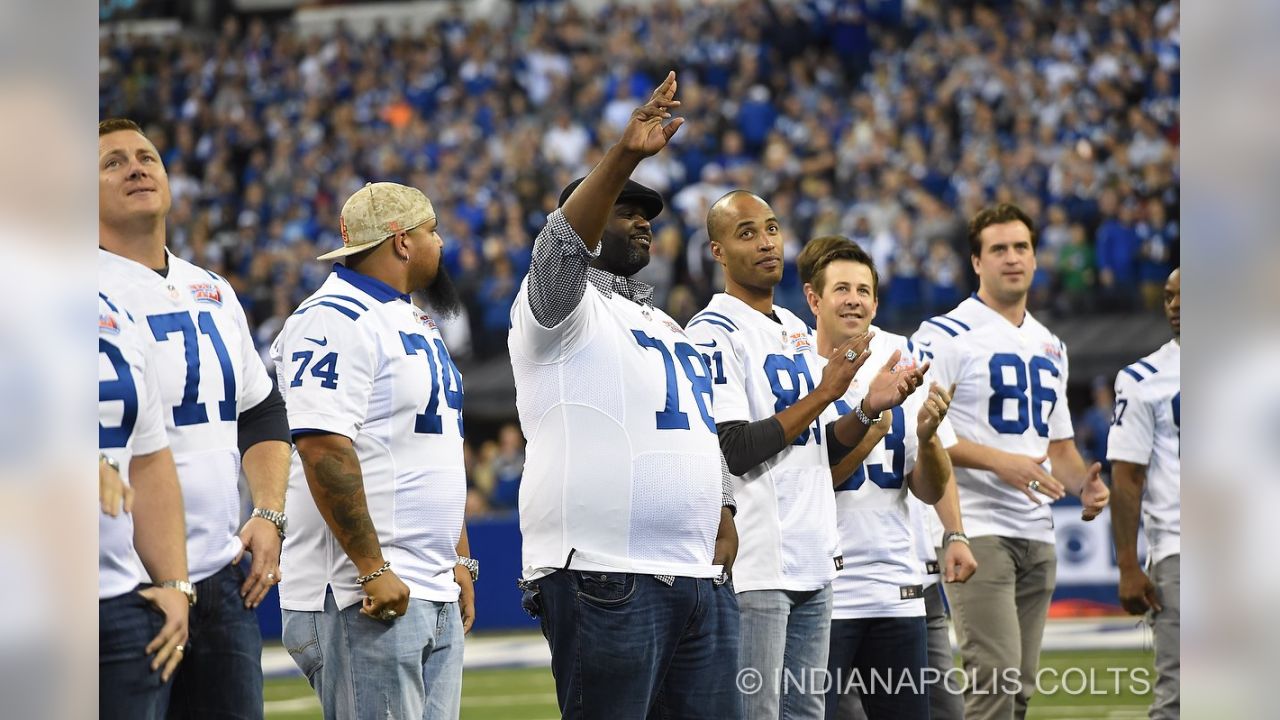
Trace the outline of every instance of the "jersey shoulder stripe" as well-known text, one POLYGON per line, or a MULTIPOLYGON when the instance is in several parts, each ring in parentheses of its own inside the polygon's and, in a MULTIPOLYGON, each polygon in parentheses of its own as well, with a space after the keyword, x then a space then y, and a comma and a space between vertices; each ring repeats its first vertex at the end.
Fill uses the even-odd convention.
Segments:
POLYGON ((103 293, 99 291, 98 295, 105 303, 112 312, 120 313, 120 309, 103 293))
MULTIPOLYGON (((936 326, 942 329, 951 337, 956 337, 959 335, 959 331, 955 330, 950 326, 939 321, 946 316, 938 316, 938 317, 926 319, 925 322, 936 326)), ((963 329, 967 330, 970 328, 966 327, 963 329)))
POLYGON ((225 279, 220 276, 212 271, 205 268, 199 268, 199 266, 194 266, 202 270, 210 276, 214 280, 220 282, 226 282, 225 279))
POLYGON ((708 317, 696 317, 688 323, 688 328, 698 324, 708 324, 718 326, 723 328, 730 333, 735 332, 736 328, 719 320, 708 317))
POLYGON ((347 316, 354 320, 370 309, 364 302, 348 295, 333 293, 326 293, 313 296, 304 301, 294 314, 298 314, 318 305, 328 305, 343 312, 347 316))
MULTIPOLYGON (((111 311, 118 314, 122 312, 120 308, 113 303, 104 293, 99 292, 99 297, 108 307, 111 311)), ((126 308, 123 312, 130 322, 136 322, 131 313, 126 308)))
POLYGON ((736 331, 738 328, 735 322, 727 316, 713 311, 705 310, 695 315, 691 323, 701 320, 706 320, 708 321, 717 320, 731 331, 736 331))
POLYGON ((949 315, 944 315, 939 317, 939 319, 944 319, 956 324, 966 331, 972 330, 969 325, 962 321, 949 315))
POLYGON ((300 315, 310 310, 320 307, 328 307, 336 310, 343 315, 354 321, 359 319, 361 312, 344 305, 332 301, 320 299, 316 299, 315 301, 301 307, 292 314, 295 316, 300 315))
POLYGON ((1140 360, 1135 363, 1122 369, 1122 371, 1132 377, 1135 382, 1141 382, 1150 377, 1158 372, 1157 368, 1144 360, 1140 360), (1142 370, 1148 371, 1151 375, 1143 374, 1142 370))

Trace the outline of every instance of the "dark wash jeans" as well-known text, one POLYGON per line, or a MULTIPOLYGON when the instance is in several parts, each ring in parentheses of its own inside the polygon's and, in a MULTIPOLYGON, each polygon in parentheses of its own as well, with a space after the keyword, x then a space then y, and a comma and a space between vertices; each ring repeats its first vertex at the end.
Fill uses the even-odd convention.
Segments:
POLYGON ((552 653, 552 666, 560 709, 565 719, 642 720, 648 718, 735 720, 742 716, 741 700, 735 684, 739 646, 739 609, 731 583, 716 585, 712 579, 677 578, 671 587, 651 575, 560 570, 528 584, 523 605, 538 618, 552 653))
POLYGON ((99 719, 104 720, 159 720, 164 717, 172 683, 161 682, 161 671, 152 671, 150 665, 153 658, 145 653, 145 648, 160 631, 164 623, 163 615, 146 601, 136 588, 125 595, 99 601, 99 719))
POLYGON ((239 591, 246 575, 241 566, 230 565, 196 584, 198 603, 191 609, 189 638, 184 658, 174 677, 168 715, 172 719, 262 720, 263 712, 262 639, 255 611, 245 608, 239 591))
POLYGON ((855 676, 854 689, 862 688, 861 703, 869 719, 930 720, 930 694, 922 672, 928 665, 928 638, 925 616, 832 620, 828 666, 832 682, 826 701, 826 719, 836 719, 840 694, 855 676), (903 673, 908 673, 911 680, 903 681, 903 673))

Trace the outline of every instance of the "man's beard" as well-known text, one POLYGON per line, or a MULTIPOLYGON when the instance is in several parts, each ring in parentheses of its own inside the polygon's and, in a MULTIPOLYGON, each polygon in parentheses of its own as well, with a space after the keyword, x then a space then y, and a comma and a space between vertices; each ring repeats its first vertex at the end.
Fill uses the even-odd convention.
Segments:
POLYGON ((649 264, 650 260, 650 253, 644 249, 634 246, 629 235, 616 236, 607 232, 603 235, 600 259, 600 266, 608 272, 623 277, 631 277, 649 264))
POLYGON ((450 319, 456 316, 462 308, 462 302, 457 289, 444 266, 440 266, 433 281, 423 292, 427 302, 437 317, 444 319, 450 319))

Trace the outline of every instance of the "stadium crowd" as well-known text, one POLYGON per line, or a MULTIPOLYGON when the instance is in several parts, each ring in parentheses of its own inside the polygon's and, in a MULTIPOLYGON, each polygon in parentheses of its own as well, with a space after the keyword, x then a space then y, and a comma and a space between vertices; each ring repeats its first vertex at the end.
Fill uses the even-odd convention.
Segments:
POLYGON ((686 126, 668 152, 643 162, 634 177, 665 194, 669 207, 656 223, 653 261, 640 278, 656 286, 659 303, 682 323, 720 286, 703 227, 707 206, 728 189, 747 186, 768 198, 785 225, 787 269, 778 302, 807 317, 793 262, 806 238, 840 232, 865 245, 882 271, 882 324, 900 330, 953 305, 971 289, 962 220, 990 201, 1017 202, 1042 226, 1032 309, 1052 315, 1159 307, 1161 283, 1178 261, 1179 36, 1177 2, 1010 3, 998 10, 943 3, 748 0, 688 7, 666 0, 647 8, 613 7, 591 16, 559 2, 522 7, 507 17, 467 22, 458 12, 428 27, 387 27, 361 38, 340 25, 324 37, 301 37, 291 25, 228 17, 217 35, 150 38, 104 34, 100 51, 100 115, 136 117, 160 149, 174 189, 169 248, 226 276, 238 290, 261 348, 275 336, 285 316, 321 282, 330 268, 311 259, 338 242, 338 203, 369 180, 392 180, 420 188, 441 207, 447 266, 462 291, 467 313, 446 331, 457 356, 505 354, 508 310, 528 263, 532 240, 565 184, 591 167, 639 101, 668 67, 679 68, 686 126))

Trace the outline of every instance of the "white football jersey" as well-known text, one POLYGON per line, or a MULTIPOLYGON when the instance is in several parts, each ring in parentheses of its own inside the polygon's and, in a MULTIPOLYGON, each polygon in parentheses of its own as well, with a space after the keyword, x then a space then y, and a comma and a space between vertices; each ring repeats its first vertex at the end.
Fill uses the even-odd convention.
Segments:
MULTIPOLYGON (((359 460, 367 506, 386 560, 409 588, 411 597, 438 602, 456 602, 460 590, 454 579, 456 548, 462 528, 467 485, 463 457, 463 381, 433 320, 407 297, 380 281, 336 264, 333 273, 285 322, 271 349, 278 383, 287 406, 291 433, 324 432, 350 437, 359 460)), ((297 450, 293 452, 286 506, 291 525, 282 552, 281 607, 288 610, 322 611, 327 587, 331 587, 339 610, 359 602, 365 594, 355 581, 359 574, 316 507, 297 450)))
MULTIPOLYGON (((938 515, 935 507, 927 505, 910 494, 906 501, 912 527, 912 536, 915 555, 921 575, 921 584, 925 589, 941 581, 939 554, 937 550, 941 545, 942 536, 945 530, 938 515)), ((950 427, 949 416, 944 422, 950 427)))
MULTIPOLYGON (((871 452, 858 470, 835 487, 836 511, 843 563, 833 582, 833 619, 924 616, 925 612, 921 578, 923 569, 915 553, 913 528, 908 503, 912 496, 905 480, 916 465, 920 443, 916 432, 918 415, 929 391, 928 380, 900 405, 891 409, 890 431, 871 452)), ((903 352, 899 367, 912 367, 915 361, 906 348, 907 338, 872 327, 876 334, 870 345, 871 356, 858 372, 845 395, 834 403, 823 421, 834 420, 849 413, 864 398, 869 384, 895 349, 903 352)), ((955 435, 945 418, 937 433, 944 447, 955 445, 955 435)), ((818 374, 827 362, 819 355, 818 374)))
MULTIPOLYGON (((834 503, 824 428, 821 417, 777 455, 734 480, 734 495, 738 504, 739 550, 733 569, 735 589, 740 592, 767 589, 803 591, 819 589, 835 578, 839 552, 834 503)), ((807 325, 788 310, 774 305, 779 322, 722 292, 688 322, 687 332, 707 358, 714 377, 714 414, 717 422, 756 421, 774 416, 813 390, 822 377, 813 337, 807 325)))
POLYGON ((240 413, 261 403, 271 391, 271 381, 255 348, 244 312, 230 284, 219 276, 166 252, 169 268, 167 278, 141 264, 106 251, 99 252, 99 281, 104 293, 130 311, 150 345, 148 355, 155 363, 160 385, 160 400, 184 498, 190 579, 197 582, 228 566, 243 546, 237 534, 242 519, 239 489, 240 463, 237 420, 240 413))
MULTIPOLYGON (((931 361, 934 381, 943 386, 957 385, 948 416, 958 437, 978 444, 1036 458, 1046 456, 1050 441, 1074 437, 1067 401, 1068 360, 1065 345, 1027 312, 1022 324, 1016 327, 974 295, 945 315, 925 320, 912 338, 913 348, 921 358, 931 361)), ((996 535, 1053 543, 1055 536, 1050 502, 1034 505, 1025 494, 1001 481, 993 472, 955 466, 960 504, 968 536, 996 535)))
POLYGON ((1116 400, 1112 423, 1108 436, 1107 455, 1110 462, 1121 461, 1146 466, 1146 481, 1143 498, 1143 519, 1152 564, 1180 552, 1180 343, 1172 340, 1155 352, 1122 370, 1117 376, 1115 384, 1116 400))
MULTIPOLYGON (((523 578, 534 579, 561 568, 712 578, 721 572, 712 562, 722 503, 721 460, 711 401, 712 377, 704 360, 677 323, 663 311, 599 289, 588 281, 582 298, 563 321, 551 328, 543 327, 532 313, 526 276, 513 303, 508 341, 521 426, 528 443, 518 505, 523 544, 523 578)), ((558 210, 537 242, 564 240, 581 243, 558 210)))
MULTIPOLYGON (((99 450, 119 463, 121 478, 127 485, 129 464, 134 455, 145 455, 157 452, 168 446, 157 390, 155 369, 146 356, 146 341, 128 313, 107 296, 99 292, 99 450)), ((99 512, 99 599, 107 599, 122 595, 134 589, 142 580, 142 574, 134 552, 132 515, 122 512, 115 518, 99 512)))

